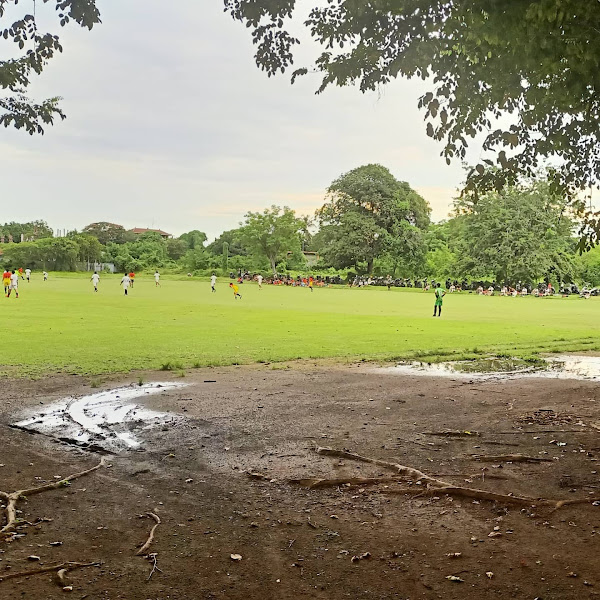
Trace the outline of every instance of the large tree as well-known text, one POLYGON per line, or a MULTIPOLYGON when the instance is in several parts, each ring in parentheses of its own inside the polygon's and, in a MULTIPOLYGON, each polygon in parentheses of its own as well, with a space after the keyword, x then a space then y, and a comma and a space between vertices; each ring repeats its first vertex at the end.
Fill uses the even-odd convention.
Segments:
POLYGON ((40 3, 33 0, 19 4, 18 0, 0 0, 0 34, 5 42, 18 46, 18 51, 13 54, 11 49, 3 53, 4 60, 0 60, 0 89, 5 95, 0 95, 0 124, 26 130, 29 134, 44 133, 44 127, 53 123, 56 116, 64 120, 65 116, 59 105, 60 97, 55 97, 36 102, 25 95, 34 75, 40 75, 48 62, 58 52, 63 51, 58 36, 52 33, 40 31, 38 27, 39 17, 36 11, 41 11, 48 3, 47 12, 63 26, 71 22, 90 29, 101 20, 95 0, 44 0, 40 3))
POLYGON ((132 241, 133 237, 128 235, 128 233, 123 226, 108 222, 97 222, 88 225, 82 229, 82 233, 96 237, 101 244, 105 245, 112 242, 117 243, 123 243, 127 241, 132 241))
POLYGON ((384 166, 373 164, 357 168, 341 176, 332 183, 328 190, 327 200, 323 207, 317 211, 317 217, 323 229, 319 237, 321 253, 325 261, 337 268, 356 266, 365 262, 367 272, 372 273, 375 258, 386 254, 396 258, 395 264, 401 263, 412 264, 424 255, 424 244, 420 231, 428 226, 430 209, 426 201, 405 182, 400 182, 384 166))
POLYGON ((484 278, 491 276, 499 283, 521 281, 534 282, 545 276, 560 281, 569 280, 573 277, 575 266, 574 242, 572 238, 573 222, 565 213, 564 201, 552 194, 547 185, 538 182, 530 185, 511 186, 500 192, 491 192, 480 197, 478 202, 463 200, 457 202, 456 209, 461 216, 460 239, 455 243, 458 267, 462 274, 484 278))
POLYGON ((245 216, 245 220, 240 231, 240 238, 243 244, 254 254, 258 257, 263 257, 268 260, 274 276, 277 272, 276 265, 287 257, 288 253, 299 253, 301 249, 301 233, 304 228, 305 222, 296 216, 293 210, 287 207, 272 206, 270 209, 266 209, 262 212, 248 212, 245 216))
MULTIPOLYGON (((366 2, 351 0, 327 0, 314 7, 305 23, 313 40, 324 49, 311 69, 297 68, 292 77, 316 70, 322 74, 321 92, 330 85, 358 84, 362 91, 373 90, 399 76, 420 78, 431 83, 431 90, 418 101, 425 112, 427 134, 444 144, 442 154, 448 161, 466 159, 469 139, 480 138, 489 156, 471 169, 464 190, 476 199, 479 193, 503 188, 535 173, 540 162, 549 159, 555 168, 547 173, 553 191, 574 200, 580 192, 600 180, 600 4, 597 0, 377 0, 366 2)), ((255 62, 270 75, 288 70, 293 63, 293 47, 300 42, 285 30, 301 4, 293 0, 223 0, 231 15, 251 28, 257 49, 255 62)), ((588 214, 581 247, 594 243, 600 235, 599 217, 588 214)))

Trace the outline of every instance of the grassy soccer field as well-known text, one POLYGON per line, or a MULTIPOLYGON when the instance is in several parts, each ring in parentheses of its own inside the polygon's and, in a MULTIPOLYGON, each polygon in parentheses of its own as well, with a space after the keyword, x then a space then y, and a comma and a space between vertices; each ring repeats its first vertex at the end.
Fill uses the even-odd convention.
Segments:
POLYGON ((95 295, 88 276, 53 276, 44 284, 37 273, 31 284, 20 283, 20 299, 3 298, 2 315, 4 342, 0 349, 0 370, 11 374, 34 375, 57 372, 96 374, 142 369, 159 369, 169 363, 172 368, 279 361, 301 358, 385 359, 412 358, 427 360, 470 357, 488 353, 522 356, 541 352, 600 349, 599 299, 482 297, 470 294, 446 295, 442 319, 432 317, 433 295, 414 290, 377 288, 363 289, 309 289, 266 286, 260 291, 254 283, 239 286, 244 298, 235 302, 227 281, 221 278, 213 295, 207 281, 162 279, 162 286, 156 289, 151 275, 139 277, 127 298, 119 287, 120 276, 102 276, 99 293, 95 295))

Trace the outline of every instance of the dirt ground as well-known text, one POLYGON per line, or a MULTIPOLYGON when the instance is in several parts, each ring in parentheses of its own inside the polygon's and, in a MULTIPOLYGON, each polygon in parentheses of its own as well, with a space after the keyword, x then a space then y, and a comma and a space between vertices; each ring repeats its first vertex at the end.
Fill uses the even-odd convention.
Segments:
MULTIPOLYGON (((580 504, 555 510, 441 495, 417 495, 405 480, 380 484, 308 489, 287 480, 311 477, 342 478, 394 475, 383 467, 316 454, 314 446, 325 446, 411 466, 455 484, 522 496, 557 499, 600 498, 600 429, 600 386, 595 382, 530 379, 486 382, 444 378, 410 377, 378 372, 370 365, 341 366, 305 363, 286 368, 266 366, 196 370, 180 381, 188 386, 143 399, 148 408, 184 415, 186 420, 142 432, 143 447, 106 456, 108 465, 64 487, 19 501, 20 538, 0 542, 0 598, 4 600, 60 598, 66 595, 51 573, 1 580, 5 575, 70 561, 102 563, 70 574, 73 598, 94 600, 323 599, 583 599, 600 597, 600 505, 580 504), (159 570, 151 574, 152 562, 135 554, 154 522, 144 515, 151 511, 161 517, 153 546, 159 570), (531 463, 473 460, 473 455, 521 454, 550 461, 531 463), (263 474, 267 479, 252 479, 246 471, 263 474), (451 431, 462 435, 434 435, 451 431)), ((23 409, 41 407, 66 396, 92 393, 86 379, 58 375, 37 381, 9 381, 0 405, 0 490, 7 492, 51 482, 99 463, 100 455, 48 437, 11 428, 23 409)), ((103 389, 137 382, 138 375, 104 382, 103 389)), ((173 374, 146 373, 146 381, 171 381, 173 374)))

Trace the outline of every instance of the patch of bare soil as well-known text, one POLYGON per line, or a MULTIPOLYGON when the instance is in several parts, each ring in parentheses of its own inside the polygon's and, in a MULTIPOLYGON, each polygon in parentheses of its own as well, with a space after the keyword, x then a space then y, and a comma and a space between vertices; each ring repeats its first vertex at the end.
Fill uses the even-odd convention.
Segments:
MULTIPOLYGON (((263 367, 199 370, 179 382, 189 384, 136 400, 145 409, 185 417, 134 430, 139 447, 99 454, 48 434, 30 433, 9 426, 67 396, 78 397, 97 392, 75 377, 9 382, 0 410, 0 527, 7 528, 11 492, 43 486, 50 488, 15 499, 16 520, 0 538, 0 598, 8 600, 54 598, 151 600, 256 599, 415 599, 512 598, 558 600, 600 597, 600 501, 600 464, 600 387, 594 382, 532 379, 482 382, 376 373, 364 366, 303 365, 282 371, 263 367), (100 464, 101 457, 107 463, 69 482, 64 479, 100 464), (576 501, 556 508, 559 500, 576 501), (318 446, 335 450, 315 452, 318 446)), ((146 374, 147 381, 164 381, 163 374, 146 374)), ((107 385, 105 389, 131 383, 133 378, 107 385)))

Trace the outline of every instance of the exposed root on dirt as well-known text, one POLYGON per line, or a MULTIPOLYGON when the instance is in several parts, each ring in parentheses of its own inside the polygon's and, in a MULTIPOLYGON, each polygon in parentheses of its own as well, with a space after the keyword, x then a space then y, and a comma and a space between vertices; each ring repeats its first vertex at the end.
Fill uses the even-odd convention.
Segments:
POLYGON ((105 465, 105 459, 103 456, 99 464, 87 470, 77 473, 71 475, 58 481, 38 487, 19 490, 9 493, 0 491, 0 498, 6 500, 7 504, 5 509, 7 522, 0 530, 0 540, 14 536, 17 527, 21 524, 17 516, 17 504, 19 500, 48 491, 68 486, 70 482, 97 470, 105 465))
POLYGON ((27 577, 34 575, 52 572, 56 572, 60 585, 67 585, 63 583, 65 575, 70 571, 95 566, 101 566, 100 562, 87 563, 69 562, 65 562, 57 565, 49 566, 27 571, 6 574, 0 576, 0 583, 10 579, 13 579, 27 577), (58 574, 62 574, 62 577, 58 574))
POLYGON ((154 540, 154 535, 157 528, 161 523, 160 517, 154 513, 150 512, 145 515, 154 519, 155 523, 151 530, 147 540, 135 555, 138 556, 146 555, 147 551, 150 547, 154 540))
POLYGON ((523 506, 548 506, 556 510, 564 506, 576 504, 587 504, 600 501, 598 498, 593 498, 570 500, 554 500, 539 498, 524 497, 491 492, 484 490, 454 485, 448 482, 430 476, 417 469, 399 464, 372 458, 345 451, 324 447, 316 447, 315 452, 321 455, 334 457, 377 465, 395 471, 398 475, 394 478, 347 478, 325 479, 309 478, 289 481, 311 488, 318 488, 342 485, 346 483, 352 484, 356 482, 367 484, 372 484, 388 482, 397 482, 401 478, 410 479, 421 487, 412 487, 400 489, 383 489, 380 493, 389 494, 403 494, 434 495, 445 494, 453 496, 523 506))
POLYGON ((518 463, 523 462, 530 463, 553 462, 553 459, 549 458, 545 458, 531 457, 519 454, 499 455, 486 455, 474 454, 471 458, 478 461, 485 462, 509 462, 518 463))
POLYGON ((392 483, 401 481, 402 477, 385 477, 363 478, 355 478, 350 477, 346 478, 324 479, 313 479, 309 478, 303 479, 292 479, 287 482, 297 484, 310 489, 314 489, 328 487, 337 487, 343 485, 362 485, 360 486, 375 485, 385 483, 392 483))

